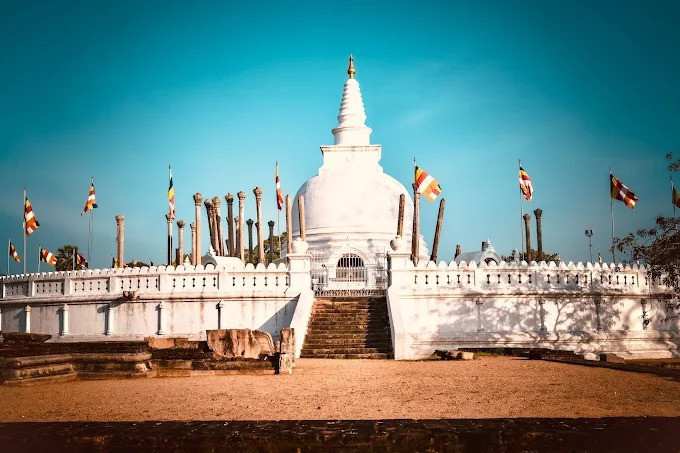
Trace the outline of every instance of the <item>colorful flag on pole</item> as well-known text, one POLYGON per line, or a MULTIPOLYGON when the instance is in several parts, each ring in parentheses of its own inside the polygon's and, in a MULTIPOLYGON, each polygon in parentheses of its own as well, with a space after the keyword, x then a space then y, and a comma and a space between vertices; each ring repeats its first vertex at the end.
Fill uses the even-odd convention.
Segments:
POLYGON ((533 187, 531 179, 526 171, 520 166, 519 171, 519 182, 520 188, 526 200, 529 201, 533 198, 533 187))
POLYGON ((680 208, 680 195, 677 191, 673 185, 672 190, 672 202, 676 207, 680 208))
POLYGON ((98 207, 97 203, 96 202, 95 194, 94 179, 92 178, 88 197, 85 205, 80 215, 82 216, 85 213, 89 211, 98 207))
POLYGON ((610 173, 610 186, 611 198, 624 202, 629 208, 633 209, 638 200, 637 196, 633 192, 610 173))
POLYGON ((423 170, 416 166, 415 169, 415 180, 417 191, 423 195, 428 201, 433 202, 442 190, 437 181, 433 177, 423 170))
POLYGON ((279 175, 278 170, 278 163, 275 168, 275 181, 276 189, 277 207, 279 211, 283 209, 282 208, 284 201, 283 195, 280 183, 279 175))
POLYGON ((25 210, 24 217, 25 233, 27 237, 31 235, 35 230, 37 230, 40 225, 34 213, 31 205, 28 199, 25 197, 25 210))
POLYGON ((16 262, 20 262, 20 258, 14 245, 10 242, 9 245, 9 256, 16 262))
POLYGON ((83 255, 78 252, 76 252, 76 265, 81 267, 82 268, 86 268, 90 267, 88 262, 83 255))
POLYGON ((172 175, 171 167, 169 167, 169 187, 168 191, 169 209, 169 214, 171 219, 174 219, 175 215, 175 194, 172 175))
POLYGON ((50 265, 55 266, 57 262, 56 256, 50 252, 45 249, 41 248, 40 249, 40 261, 48 263, 50 265))

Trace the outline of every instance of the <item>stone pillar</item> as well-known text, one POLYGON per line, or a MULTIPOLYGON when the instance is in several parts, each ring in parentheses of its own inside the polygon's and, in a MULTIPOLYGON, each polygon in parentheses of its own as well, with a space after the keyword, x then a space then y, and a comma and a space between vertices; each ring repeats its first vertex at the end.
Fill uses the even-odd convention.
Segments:
POLYGON ((244 237, 244 230, 243 228, 245 216, 245 202, 246 192, 241 191, 237 194, 239 201, 239 214, 240 224, 239 247, 239 256, 241 260, 245 263, 244 237))
POLYGON ((228 252, 229 256, 235 256, 235 251, 236 249, 234 241, 234 225, 233 206, 234 198, 232 194, 228 193, 225 197, 227 204, 227 216, 228 252))
POLYGON ((414 205, 413 220, 411 252, 411 258, 414 265, 418 265, 419 255, 419 216, 420 210, 419 205, 420 195, 417 189, 417 186, 414 182, 413 186, 414 194, 414 205))
POLYGON ((221 226, 221 220, 220 207, 221 201, 219 197, 215 196, 212 200, 214 209, 214 214, 216 233, 216 238, 218 245, 216 252, 219 256, 224 256, 224 245, 223 234, 221 226))
POLYGON ((195 252, 192 258, 192 264, 197 265, 201 263, 202 250, 201 237, 201 205, 203 198, 202 194, 197 193, 193 196, 195 204, 195 229, 196 233, 195 248, 195 252))
POLYGON ((539 261, 543 260, 543 256, 542 233, 542 225, 541 221, 542 211, 541 209, 535 209, 534 212, 536 220, 537 238, 537 255, 536 259, 539 261))
POLYGON ((240 244, 240 240, 242 228, 240 217, 236 217, 234 218, 235 240, 235 252, 238 258, 239 257, 240 257, 238 249, 238 244, 240 244))
POLYGON ((113 305, 112 303, 108 303, 106 307, 106 318, 105 323, 106 321, 105 335, 111 335, 115 332, 115 328, 113 318, 114 313, 113 312, 113 305))
POLYGON ((304 199, 304 195, 298 195, 298 208, 300 233, 300 237, 302 241, 306 241, 306 235, 305 216, 304 199))
POLYGON ((526 249, 526 253, 525 257, 527 262, 530 263, 533 259, 531 252, 530 229, 530 221, 531 217, 530 214, 524 214, 523 218, 524 218, 525 227, 526 249))
POLYGON ((455 251, 454 259, 458 257, 462 252, 462 247, 459 243, 458 245, 457 243, 455 251))
POLYGON ((287 254, 292 254, 292 204, 290 195, 286 195, 286 224, 287 246, 287 254))
POLYGON ((253 191, 256 199, 257 236, 258 244, 258 263, 265 263, 265 257, 263 243, 264 245, 262 227, 263 229, 261 204, 263 191, 260 187, 256 187, 253 191))
POLYGON ((183 264, 184 260, 184 234, 185 220, 177 220, 178 234, 178 256, 177 265, 183 264))
POLYGON ((441 198, 440 202, 438 216, 436 226, 434 239, 433 241, 432 252, 430 260, 436 262, 437 260, 437 254, 440 236, 443 219, 445 204, 445 199, 441 198))
POLYGON ((403 224, 404 220, 405 200, 405 194, 401 194, 400 197, 399 202, 398 219, 397 232, 397 236, 399 236, 403 237, 403 224))
POLYGON ((207 218, 209 231, 210 247, 213 251, 216 256, 217 254, 216 243, 215 230, 214 207, 211 199, 207 199, 203 202, 206 209, 207 218))
POLYGON ((222 329, 222 326, 226 324, 222 321, 222 316, 224 311, 225 303, 224 301, 219 301, 216 306, 217 312, 217 330, 222 329))
POLYGON ((68 304, 63 304, 61 308, 62 323, 60 335, 64 336, 69 334, 69 308, 68 304))
POLYGON ((252 229, 254 221, 252 219, 248 219, 246 222, 248 229, 248 262, 252 262, 253 260, 253 244, 252 229))
POLYGON ((162 301, 157 305, 158 311, 158 335, 164 335, 167 333, 165 327, 165 316, 163 312, 167 309, 167 304, 163 301, 162 301))
POLYGON ((169 213, 165 215, 167 226, 167 265, 170 266, 172 265, 173 244, 172 243, 172 223, 173 219, 169 213))
POLYGON ((190 225, 191 231, 191 239, 192 243, 191 256, 191 263, 192 265, 196 265, 195 261, 196 253, 196 227, 195 223, 192 222, 190 225))
POLYGON ((25 328, 24 332, 26 333, 30 333, 31 331, 31 307, 27 304, 24 309, 25 315, 25 328))
POLYGON ((275 222, 271 220, 268 222, 269 230, 269 263, 272 263, 274 259, 274 230, 275 222))
POLYGON ((123 215, 118 215, 115 217, 117 224, 117 261, 120 268, 124 267, 124 221, 125 219, 123 215))

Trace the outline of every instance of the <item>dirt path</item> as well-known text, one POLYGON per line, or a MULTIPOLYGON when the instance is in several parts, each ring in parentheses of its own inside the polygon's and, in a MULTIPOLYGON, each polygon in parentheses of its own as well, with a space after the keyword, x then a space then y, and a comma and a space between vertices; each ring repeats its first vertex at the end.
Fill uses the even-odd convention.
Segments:
POLYGON ((680 416, 680 383, 650 375, 540 361, 501 357, 485 357, 467 362, 439 361, 417 362, 303 359, 298 362, 301 368, 289 376, 233 376, 95 381, 79 381, 30 387, 0 387, 0 421, 130 421, 153 420, 216 420, 345 419, 550 417, 656 416, 680 416))

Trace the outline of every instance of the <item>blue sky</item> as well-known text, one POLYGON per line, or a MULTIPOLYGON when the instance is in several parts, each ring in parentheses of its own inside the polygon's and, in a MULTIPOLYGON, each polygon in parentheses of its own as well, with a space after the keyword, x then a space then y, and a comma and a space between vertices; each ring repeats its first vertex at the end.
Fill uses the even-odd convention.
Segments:
MULTIPOLYGON (((665 153, 680 150, 680 31, 678 2, 389 2, 261 2, 43 2, 3 2, 0 24, 0 52, 4 59, 0 76, 0 169, 3 179, 0 203, 0 238, 11 237, 21 252, 21 194, 25 186, 42 227, 28 239, 29 270, 35 270, 38 245, 52 250, 66 243, 87 247, 87 219, 78 215, 86 199, 90 176, 95 176, 99 207, 94 214, 93 266, 108 266, 115 251, 115 214, 126 215, 126 258, 162 263, 165 255, 167 164, 173 164, 178 216, 192 221, 194 192, 211 196, 247 190, 249 217, 254 217, 253 187, 265 188, 264 218, 276 220, 272 168, 278 159, 284 192, 292 193, 321 166, 319 145, 331 143, 349 52, 354 54, 374 143, 383 144, 383 169, 408 186, 412 179, 412 156, 441 182, 447 205, 439 257, 449 261, 458 242, 469 252, 489 237, 499 251, 507 254, 520 242, 517 162, 520 158, 534 181, 535 197, 524 209, 543 208, 544 248, 572 261, 589 259, 585 228, 595 229, 594 246, 605 254, 610 242, 608 167, 641 198, 634 210, 615 204, 617 235, 651 225, 657 214, 672 215, 665 153)), ((431 244, 438 205, 426 204, 422 217, 426 241, 431 244)))

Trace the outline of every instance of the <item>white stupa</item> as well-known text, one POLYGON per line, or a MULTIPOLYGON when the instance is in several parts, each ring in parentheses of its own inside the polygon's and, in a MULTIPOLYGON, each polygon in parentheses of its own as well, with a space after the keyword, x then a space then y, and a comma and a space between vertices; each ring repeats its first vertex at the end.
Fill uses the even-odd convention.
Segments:
MULTIPOLYGON (((306 234, 310 254, 326 257, 329 267, 338 266, 349 257, 354 260, 358 259, 367 266, 371 266, 378 259, 383 259, 391 241, 397 233, 399 198, 402 193, 406 195, 403 235, 406 248, 410 249, 412 232, 413 202, 409 191, 395 179, 385 173, 379 163, 381 158, 381 145, 370 145, 371 128, 365 125, 366 116, 358 81, 354 78, 355 70, 351 55, 348 71, 349 77, 344 86, 337 127, 333 129, 334 145, 324 145, 320 147, 324 159, 318 175, 303 184, 296 194, 304 194, 306 234)), ((293 238, 299 237, 298 206, 296 195, 293 207, 293 238)), ((418 254, 425 260, 429 255, 421 235, 418 254)))

